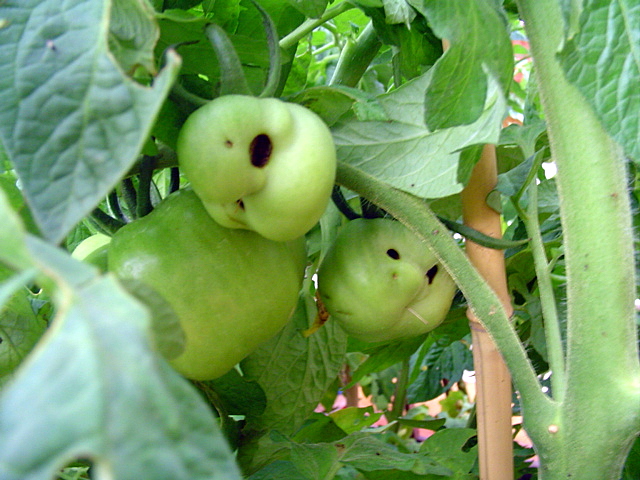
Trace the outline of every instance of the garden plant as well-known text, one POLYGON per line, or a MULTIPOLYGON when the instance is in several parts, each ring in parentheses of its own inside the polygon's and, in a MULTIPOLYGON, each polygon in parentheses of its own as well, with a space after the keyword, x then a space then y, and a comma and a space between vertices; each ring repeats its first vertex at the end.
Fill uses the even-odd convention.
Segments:
POLYGON ((640 478, 640 377, 636 230, 639 218, 640 112, 640 3, 627 0, 0 0, 0 480, 224 480, 533 479, 628 480, 640 478), (478 395, 470 393, 470 372, 475 372, 478 395), (436 398, 441 410, 435 416, 426 405, 436 398))

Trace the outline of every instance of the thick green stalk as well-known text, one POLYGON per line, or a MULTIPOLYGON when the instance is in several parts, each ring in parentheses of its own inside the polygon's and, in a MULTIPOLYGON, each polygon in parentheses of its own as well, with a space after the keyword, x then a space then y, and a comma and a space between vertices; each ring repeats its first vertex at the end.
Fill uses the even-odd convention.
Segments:
POLYGON ((511 371, 516 389, 521 393, 523 410, 534 416, 544 418, 551 423, 555 418, 554 404, 541 390, 539 382, 515 331, 500 300, 472 265, 443 225, 421 199, 399 190, 347 164, 340 162, 338 166, 337 179, 338 183, 364 197, 388 212, 425 240, 428 247, 432 249, 452 276, 467 299, 476 317, 483 323, 504 357, 511 371))
MULTIPOLYGON (((529 39, 548 127, 552 153, 558 169, 557 178, 567 265, 567 330, 566 389, 558 422, 547 427, 548 435, 537 435, 539 428, 532 434, 525 418, 525 426, 537 447, 541 460, 541 479, 579 478, 583 480, 618 480, 631 441, 640 430, 640 381, 634 303, 635 297, 633 239, 624 158, 618 148, 606 133, 586 101, 575 87, 567 82, 556 54, 563 40, 564 27, 559 3, 555 0, 517 0, 529 39)), ((528 420, 540 426, 536 418, 528 420)))
POLYGON ((356 86, 377 54, 382 44, 377 35, 372 23, 369 23, 362 31, 355 42, 347 42, 342 51, 329 85, 342 85, 352 87, 356 86))

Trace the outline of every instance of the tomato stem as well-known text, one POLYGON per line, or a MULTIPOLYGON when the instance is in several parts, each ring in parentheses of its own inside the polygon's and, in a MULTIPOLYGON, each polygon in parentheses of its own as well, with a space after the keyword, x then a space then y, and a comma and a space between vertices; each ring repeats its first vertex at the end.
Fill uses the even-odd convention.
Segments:
POLYGON ((296 45, 299 41, 318 27, 339 15, 356 7, 349 2, 343 2, 333 7, 328 9, 327 9, 321 17, 317 19, 308 19, 290 33, 281 39, 279 43, 282 50, 287 50, 296 45))
POLYGON ((362 31, 355 42, 351 41, 346 43, 341 53, 333 75, 329 83, 331 85, 342 85, 350 87, 355 87, 358 83, 377 54, 382 44, 379 39, 371 21, 362 31))
POLYGON ((549 365, 552 372, 551 381, 553 398, 559 401, 563 401, 566 384, 566 377, 563 345, 559 319, 556 304, 556 300, 550 275, 549 263, 547 258, 541 233, 538 215, 538 187, 536 181, 532 181, 529 187, 529 202, 526 214, 521 217, 531 240, 530 245, 532 252, 540 297, 542 312, 544 320, 544 328, 549 365))

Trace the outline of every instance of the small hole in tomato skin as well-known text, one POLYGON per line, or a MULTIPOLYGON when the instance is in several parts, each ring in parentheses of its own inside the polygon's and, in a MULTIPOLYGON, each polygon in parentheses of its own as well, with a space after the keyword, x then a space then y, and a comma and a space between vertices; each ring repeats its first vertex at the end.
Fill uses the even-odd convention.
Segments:
POLYGON ((228 139, 227 139, 224 144, 226 148, 232 148, 234 145, 232 140, 228 139))
POLYGON ((250 158, 251 156, 251 163, 254 167, 261 168, 265 167, 269 162, 273 147, 272 148, 272 143, 268 135, 264 134, 258 134, 252 141, 249 148, 250 158))
POLYGON ((240 209, 245 210, 245 206, 243 201, 244 200, 240 199, 236 201, 236 203, 240 209))
POLYGON ((389 257, 395 260, 399 260, 400 259, 400 255, 398 251, 394 249, 388 249, 386 253, 389 257))
POLYGON ((432 284, 438 271, 438 265, 435 265, 427 271, 426 276, 428 279, 428 283, 431 284, 432 284))

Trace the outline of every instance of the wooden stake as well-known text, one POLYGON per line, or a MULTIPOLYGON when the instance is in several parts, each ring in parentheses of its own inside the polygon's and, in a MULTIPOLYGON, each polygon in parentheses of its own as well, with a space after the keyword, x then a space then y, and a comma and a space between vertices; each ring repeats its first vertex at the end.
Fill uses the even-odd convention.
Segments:
MULTIPOLYGON (((513 480, 512 397, 511 378, 505 363, 487 332, 474 316, 472 312, 468 310, 473 343, 473 353, 477 384, 476 402, 478 431, 480 480, 513 480)), ((466 225, 493 237, 499 238, 503 235, 500 214, 487 205, 486 199, 497 183, 497 169, 494 145, 485 145, 481 158, 475 167, 468 185, 462 192, 463 218, 466 225)), ((503 251, 488 249, 467 240, 466 251, 471 261, 495 292, 511 314, 512 310, 507 284, 503 251)))

